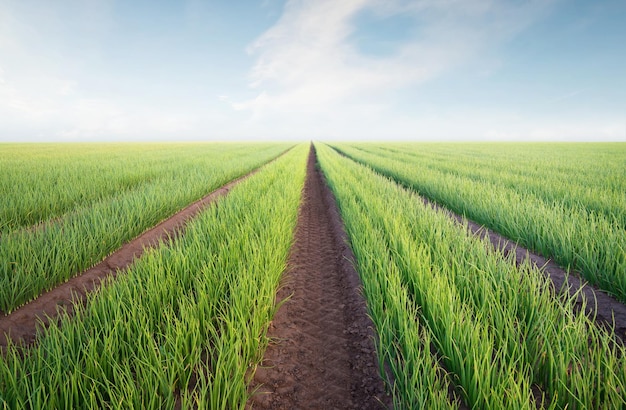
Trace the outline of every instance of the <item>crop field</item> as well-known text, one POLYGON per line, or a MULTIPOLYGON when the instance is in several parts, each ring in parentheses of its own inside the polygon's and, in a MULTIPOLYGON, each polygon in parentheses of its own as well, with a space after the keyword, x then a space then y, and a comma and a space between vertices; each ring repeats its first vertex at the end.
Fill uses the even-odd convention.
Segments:
POLYGON ((214 146, 209 145, 201 146, 169 145, 145 147, 138 145, 69 146, 55 145, 8 145, 0 153, 0 274, 0 312, 8 313, 36 296, 94 264, 124 243, 196 199, 229 181, 250 171, 287 148, 275 145, 257 146, 234 145, 214 146))
POLYGON ((448 208, 496 231, 530 249, 555 260, 560 264, 580 272, 586 280, 613 294, 622 301, 626 302, 626 215, 626 144, 591 144, 475 145, 397 145, 375 146, 362 145, 338 147, 343 153, 448 208))
POLYGON ((349 408, 620 409, 626 407, 626 317, 617 308, 609 321, 595 317, 605 299, 622 307, 626 297, 626 144, 324 144, 307 144, 31 144, 0 145, 0 330, 4 332, 0 360, 0 409, 110 408, 163 409, 349 408), (597 300, 554 285, 549 266, 515 258, 467 228, 471 221, 555 263, 587 283, 597 300), (206 201, 175 233, 163 233, 125 266, 111 264, 127 244, 221 187, 223 195, 206 201), (104 261, 114 272, 83 296, 51 296, 53 311, 38 311, 37 302, 104 261), (32 335, 15 336, 27 310, 32 313, 32 335))

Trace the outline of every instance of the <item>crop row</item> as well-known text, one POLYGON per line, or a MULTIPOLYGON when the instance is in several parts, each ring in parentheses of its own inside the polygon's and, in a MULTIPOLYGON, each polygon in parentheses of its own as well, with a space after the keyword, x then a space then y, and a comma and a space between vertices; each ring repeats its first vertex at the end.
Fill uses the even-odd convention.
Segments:
MULTIPOLYGON (((150 183, 157 179, 177 174, 185 168, 214 166, 216 162, 229 162, 241 156, 248 156, 252 151, 250 146, 230 144, 196 144, 192 145, 162 144, 11 144, 2 146, 0 158, 0 235, 19 229, 27 229, 80 208, 86 207, 97 201, 105 200, 150 183)), ((273 150, 276 146, 257 144, 254 151, 273 150)))
POLYGON ((394 400, 398 408, 447 408, 459 406, 451 390, 471 407, 500 409, 505 408, 623 408, 626 385, 626 353, 611 333, 599 327, 574 308, 574 298, 555 295, 548 280, 539 269, 528 263, 518 267, 513 259, 495 250, 454 222, 444 213, 425 205, 415 193, 322 145, 318 145, 319 161, 338 202, 355 255, 369 309, 378 333, 379 341, 378 350, 382 368, 388 363, 393 375, 394 400))
MULTIPOLYGON (((518 265, 442 213, 424 204, 416 193, 321 144, 316 144, 320 165, 338 201, 354 253, 368 304, 378 335, 378 351, 383 377, 390 368, 395 408, 458 408, 460 400, 476 408, 623 408, 626 404, 626 351, 607 330, 598 327, 574 306, 574 298, 555 294, 543 273, 531 264, 518 265)), ((265 330, 274 313, 275 292, 291 245, 304 176, 307 147, 303 143, 232 190, 227 197, 203 211, 187 228, 185 235, 146 254, 129 269, 89 298, 87 305, 78 307, 75 317, 64 316, 38 337, 38 344, 28 349, 10 345, 0 361, 0 408, 243 408, 249 395, 247 382, 266 345, 265 330)))
MULTIPOLYGON (((163 162, 164 156, 147 154, 140 160, 150 165, 136 166, 131 163, 137 160, 135 153, 124 160, 131 162, 128 174, 121 163, 114 161, 107 163, 117 168, 104 172, 104 176, 117 172, 124 176, 117 179, 134 178, 135 183, 117 192, 115 184, 111 189, 115 193, 104 194, 97 198, 92 195, 103 181, 96 168, 81 169, 82 164, 66 165, 70 185, 60 182, 56 185, 37 185, 37 190, 43 201, 53 202, 59 191, 65 192, 65 198, 71 198, 72 208, 65 209, 65 213, 49 221, 44 226, 15 230, 0 236, 0 312, 8 313, 40 294, 95 264, 125 243, 190 203, 229 181, 250 171, 277 156, 286 146, 272 145, 240 147, 211 145, 212 149, 190 144, 168 154, 169 161, 163 162), (77 180, 81 173, 85 178, 77 180), (87 205, 81 205, 84 197, 87 205), (139 176, 146 179, 138 182, 139 176)), ((8 195, 19 199, 19 191, 8 195)), ((27 173, 20 173, 25 178, 29 178, 27 173)), ((61 163, 62 158, 52 162, 61 163)), ((18 177, 16 187, 20 184, 18 177)))
POLYGON ((228 196, 203 211, 189 224, 184 236, 147 253, 126 272, 90 297, 86 307, 78 307, 75 317, 62 316, 59 325, 53 325, 39 337, 38 344, 26 350, 10 344, 0 364, 0 404, 6 408, 145 408, 152 409, 197 408, 227 409, 243 407, 248 396, 247 385, 248 370, 257 363, 266 341, 264 335, 274 310, 275 294, 280 276, 284 270, 293 235, 304 177, 307 145, 300 145, 231 190, 228 196))
MULTIPOLYGON (((402 154, 382 147, 341 145, 337 147, 343 153, 452 210, 494 230, 526 247, 553 259, 564 267, 577 270, 590 282, 615 295, 622 301, 626 301, 626 238, 620 214, 625 212, 623 199, 624 192, 609 194, 615 196, 614 211, 598 212, 584 202, 551 200, 539 194, 536 189, 528 186, 530 180, 551 178, 552 168, 547 167, 535 172, 535 176, 507 184, 493 182, 501 177, 505 181, 508 177, 503 169, 486 170, 484 165, 475 172, 483 176, 479 178, 471 176, 473 165, 455 165, 449 161, 440 169, 437 160, 429 160, 412 153, 419 153, 420 145, 409 146, 409 154, 402 154)), ((604 185, 588 188, 583 184, 577 186, 575 173, 569 186, 564 181, 552 182, 557 190, 563 188, 575 192, 600 190, 604 185)), ((552 167, 558 170, 562 164, 557 161, 552 167)), ((528 162, 525 167, 533 168, 528 162)))
POLYGON ((364 151, 406 162, 419 163, 420 167, 448 173, 478 181, 488 183, 498 188, 518 189, 522 186, 525 193, 531 194, 547 203, 559 203, 571 208, 582 207, 616 220, 619 225, 626 227, 626 181, 625 144, 495 144, 387 144, 383 145, 361 144, 354 146, 364 151))

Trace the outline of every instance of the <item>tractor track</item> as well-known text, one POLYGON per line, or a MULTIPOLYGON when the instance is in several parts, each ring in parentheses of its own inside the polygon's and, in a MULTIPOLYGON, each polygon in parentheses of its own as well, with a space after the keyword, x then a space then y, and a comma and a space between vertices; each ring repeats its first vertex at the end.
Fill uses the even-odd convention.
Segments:
POLYGON ((186 224, 196 216, 200 211, 228 193, 236 185, 259 171, 266 165, 286 154, 290 148, 272 160, 244 175, 229 182, 179 211, 125 244, 94 266, 73 277, 64 283, 42 293, 36 298, 8 314, 0 316, 0 353, 4 350, 9 343, 20 344, 26 347, 34 344, 39 329, 49 326, 51 322, 56 321, 62 310, 72 315, 74 303, 86 303, 88 295, 98 290, 105 281, 112 280, 120 273, 128 268, 148 250, 170 241, 184 233, 186 224))
MULTIPOLYGON (((576 307, 580 310, 584 309, 586 314, 593 320, 601 326, 612 332, 621 343, 626 343, 626 306, 611 295, 584 280, 578 272, 568 272, 552 260, 529 250, 500 234, 482 225, 457 214, 445 207, 421 195, 401 181, 391 178, 396 183, 417 196, 426 205, 446 214, 460 225, 466 226, 469 232, 482 239, 487 238, 494 249, 514 258, 517 265, 529 262, 534 265, 551 280, 555 293, 566 292, 571 296, 576 297, 576 307)), ((338 149, 333 148, 338 154, 356 163, 363 164, 338 149)), ((373 172, 384 175, 376 170, 372 169, 373 172)))
POLYGON ((253 395, 247 407, 269 409, 378 409, 391 407, 391 398, 385 395, 383 382, 379 374, 374 341, 374 326, 367 314, 365 299, 360 293, 361 281, 353 265, 354 257, 348 244, 342 221, 333 196, 316 164, 315 148, 311 147, 307 168, 307 175, 295 233, 295 240, 290 253, 287 270, 276 298, 277 303, 282 303, 269 328, 268 335, 272 340, 265 353, 263 361, 256 369, 250 388, 253 395))

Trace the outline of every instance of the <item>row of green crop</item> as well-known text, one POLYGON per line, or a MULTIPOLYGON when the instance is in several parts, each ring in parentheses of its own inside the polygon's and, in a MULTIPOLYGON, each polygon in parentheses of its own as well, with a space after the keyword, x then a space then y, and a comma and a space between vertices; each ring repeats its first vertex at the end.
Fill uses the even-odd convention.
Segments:
MULTIPOLYGON (((560 202, 549 203, 526 191, 524 185, 510 188, 429 167, 410 157, 383 153, 383 148, 363 150, 358 147, 342 145, 337 149, 356 160, 365 164, 458 213, 462 214, 547 257, 552 258, 563 266, 580 271, 586 279, 618 297, 621 301, 626 301, 626 238, 623 227, 613 219, 589 210, 582 206, 569 206, 560 202)), ((551 172, 545 169, 546 176, 551 172)))
POLYGON ((185 168, 212 166, 217 161, 230 161, 242 155, 249 155, 251 151, 260 151, 272 147, 267 144, 256 146, 254 150, 248 145, 237 144, 8 144, 2 144, 0 150, 0 235, 19 229, 31 229, 36 225, 65 214, 91 205, 95 202, 105 200, 148 184, 159 178, 174 176, 185 168))
POLYGON ((435 145, 427 144, 391 144, 383 146, 363 144, 357 148, 385 157, 412 163, 418 163, 423 167, 464 177, 480 182, 486 182, 499 188, 516 189, 523 187, 524 192, 551 204, 556 202, 571 207, 581 207, 616 220, 620 226, 626 227, 626 144, 618 144, 439 144, 435 145))
POLYGON ((317 145, 320 164, 337 198, 357 261, 370 311, 379 336, 379 354, 383 367, 386 361, 393 373, 395 402, 397 408, 447 408, 457 406, 446 387, 452 384, 470 407, 498 409, 533 409, 537 407, 579 409, 588 408, 623 408, 626 404, 626 351, 616 343, 612 334, 598 327, 582 313, 576 313, 573 298, 554 295, 547 279, 537 268, 528 264, 518 267, 513 259, 493 250, 487 243, 473 236, 443 213, 423 204, 415 194, 324 146, 317 145))
POLYGON ((248 395, 247 385, 250 369, 258 363, 266 343, 265 332, 274 311, 275 294, 291 246, 304 177, 307 146, 301 145, 233 189, 228 196, 203 211, 188 227, 184 235, 170 244, 148 252, 127 271, 90 298, 86 307, 79 308, 75 318, 64 317, 40 336, 37 344, 27 351, 11 345, 0 363, 0 408, 122 408, 167 409, 181 408, 224 409, 244 408, 248 395))
POLYGON ((79 208, 52 222, 41 229, 21 230, 4 235, 0 240, 0 312, 7 313, 34 298, 42 292, 59 284, 100 261, 123 244, 190 203, 231 180, 248 172, 275 157, 287 148, 283 145, 259 146, 251 145, 244 150, 231 146, 232 151, 216 146, 215 150, 205 152, 190 146, 180 155, 173 155, 171 163, 162 166, 168 170, 157 178, 111 197, 94 202, 89 206, 79 208))

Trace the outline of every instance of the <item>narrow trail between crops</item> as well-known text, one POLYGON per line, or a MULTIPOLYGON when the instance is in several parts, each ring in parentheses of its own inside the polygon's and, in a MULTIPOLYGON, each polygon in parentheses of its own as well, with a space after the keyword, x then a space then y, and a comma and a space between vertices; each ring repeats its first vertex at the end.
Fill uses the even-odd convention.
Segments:
MULTIPOLYGON (((487 237, 494 249, 501 250, 506 255, 513 255, 518 266, 528 260, 540 269, 552 282, 556 292, 568 291, 570 295, 576 295, 576 306, 581 310, 584 303, 586 313, 600 325, 608 329, 613 329, 614 333, 622 342, 626 344, 626 305, 616 299, 612 296, 597 287, 586 282, 578 272, 572 272, 568 275, 567 271, 562 268, 552 260, 544 257, 527 249, 498 233, 484 226, 455 213, 444 206, 440 205, 421 195, 401 182, 394 179, 397 184, 418 196, 424 204, 445 213, 461 225, 467 224, 468 230, 478 237, 483 238, 487 237)), ((335 149, 337 153, 357 163, 362 163, 339 150, 335 149)), ((379 171, 372 170, 382 175, 379 171)))
POLYGON ((249 403, 251 408, 276 409, 379 409, 391 406, 389 397, 385 396, 383 382, 379 375, 374 342, 373 324, 367 315, 365 301, 360 292, 360 280, 351 263, 353 256, 345 240, 346 236, 333 196, 316 166, 315 149, 311 147, 304 190, 295 235, 283 284, 277 295, 277 302, 287 299, 276 313, 268 333, 273 342, 268 346, 262 363, 256 370, 250 389, 255 392, 249 403))
MULTIPOLYGON (((160 243, 168 241, 184 233, 185 225, 207 206, 226 194, 236 185, 259 171, 266 164, 222 186, 178 212, 124 245, 96 265, 86 270, 62 284, 40 295, 35 299, 7 315, 0 316, 0 353, 4 350, 10 340, 15 343, 21 343, 27 346, 35 342, 37 331, 42 325, 46 327, 59 316, 59 309, 72 313, 74 303, 86 303, 87 295, 96 291, 106 279, 115 278, 119 272, 126 269, 148 249, 157 247, 160 243)), ((271 163, 289 151, 287 150, 267 163, 271 163)))
POLYGON ((445 213, 461 225, 467 224, 468 231, 482 239, 487 237, 494 249, 501 251, 507 256, 513 256, 518 267, 527 261, 539 268, 551 281, 556 292, 568 291, 570 295, 576 295, 576 306, 581 310, 584 303, 587 315, 591 317, 600 325, 613 330, 615 334, 622 342, 626 342, 626 306, 607 293, 581 279, 576 271, 569 274, 555 262, 538 254, 534 253, 496 232, 486 227, 457 214, 442 206, 431 201, 421 195, 420 197, 424 204, 445 213))
MULTIPOLYGON (((585 304, 585 312, 599 324, 609 329, 613 329, 614 333, 622 342, 626 342, 626 306, 615 298, 595 286, 587 283, 580 278, 578 273, 574 272, 569 274, 555 262, 542 256, 532 252, 499 234, 475 222, 467 220, 460 216, 444 210, 461 224, 467 222, 468 229, 474 234, 481 238, 487 237, 494 248, 502 251, 506 255, 513 255, 518 266, 527 261, 533 264, 546 274, 553 283, 555 291, 560 292, 567 289, 570 295, 577 295, 576 305, 580 310, 585 304)), ((435 207, 439 206, 429 203, 435 207)))

